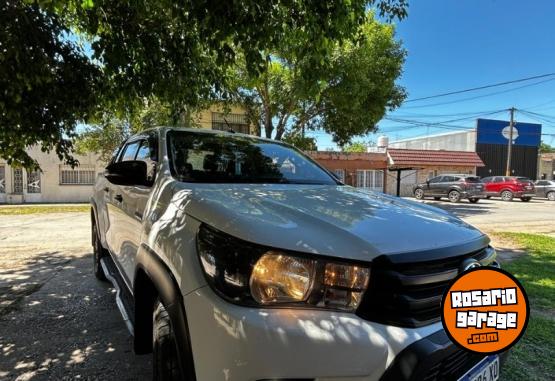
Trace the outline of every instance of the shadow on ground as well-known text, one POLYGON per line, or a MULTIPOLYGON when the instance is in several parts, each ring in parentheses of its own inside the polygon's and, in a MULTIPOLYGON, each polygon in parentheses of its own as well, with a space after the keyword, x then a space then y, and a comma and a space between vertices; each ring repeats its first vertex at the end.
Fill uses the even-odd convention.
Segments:
POLYGON ((0 380, 72 380, 76 379, 99 380, 151 380, 151 356, 135 356, 132 350, 132 340, 116 307, 113 290, 108 284, 97 281, 92 274, 90 255, 72 260, 58 252, 45 252, 36 256, 25 265, 15 269, 0 271, 0 372, 0 380))

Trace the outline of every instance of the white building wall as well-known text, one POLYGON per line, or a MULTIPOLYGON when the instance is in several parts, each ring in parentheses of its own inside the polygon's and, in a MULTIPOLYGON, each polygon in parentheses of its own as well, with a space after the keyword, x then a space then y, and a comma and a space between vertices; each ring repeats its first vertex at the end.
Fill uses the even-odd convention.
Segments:
POLYGON ((410 149, 439 150, 460 151, 466 151, 473 152, 476 148, 476 133, 475 129, 470 131, 462 131, 452 132, 424 137, 418 137, 396 141, 389 144, 389 148, 410 149))
MULTIPOLYGON (((41 152, 40 147, 33 147, 27 151, 31 157, 37 160, 42 170, 37 182, 29 182, 30 175, 26 170, 22 170, 22 192, 16 192, 14 174, 17 171, 0 158, 0 176, 4 173, 4 181, 0 178, 0 203, 65 203, 88 202, 92 194, 93 184, 62 184, 61 170, 73 171, 70 167, 65 166, 58 158, 54 152, 48 153, 41 152), (35 185, 40 185, 40 190, 35 185)), ((96 176, 104 171, 105 163, 101 162, 96 154, 73 155, 79 162, 79 166, 74 169, 89 172, 79 174, 89 176, 78 176, 77 172, 67 174, 66 178, 80 178, 96 179, 96 176)))

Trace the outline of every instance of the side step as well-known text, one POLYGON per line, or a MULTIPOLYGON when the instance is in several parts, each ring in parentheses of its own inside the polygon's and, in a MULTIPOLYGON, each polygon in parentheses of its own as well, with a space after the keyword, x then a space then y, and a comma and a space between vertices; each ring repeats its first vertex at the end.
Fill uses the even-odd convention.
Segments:
POLYGON ((134 333, 134 301, 133 296, 122 278, 113 260, 110 256, 105 256, 100 259, 100 262, 106 277, 112 284, 116 291, 116 303, 127 327, 132 336, 134 333))

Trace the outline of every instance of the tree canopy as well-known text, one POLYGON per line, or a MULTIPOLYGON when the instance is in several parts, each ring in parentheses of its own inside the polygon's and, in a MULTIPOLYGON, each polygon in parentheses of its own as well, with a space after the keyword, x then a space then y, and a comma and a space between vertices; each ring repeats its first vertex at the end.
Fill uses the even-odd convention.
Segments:
POLYGON ((34 167, 36 164, 25 151, 27 147, 40 142, 44 150, 55 150, 59 156, 71 162, 71 144, 69 139, 73 136, 76 123, 89 117, 97 100, 98 80, 101 73, 98 67, 91 62, 80 47, 68 38, 69 29, 57 15, 50 12, 45 12, 36 4, 25 4, 20 1, 4 1, 0 6, 0 155, 10 164, 34 167))
POLYGON ((265 67, 261 74, 253 76, 241 65, 234 73, 236 82, 236 93, 241 102, 247 106, 252 120, 265 136, 281 140, 288 130, 290 134, 298 134, 306 129, 311 130, 319 129, 331 134, 334 141, 341 145, 348 143, 352 137, 369 133, 376 130, 376 124, 383 116, 386 110, 399 106, 405 97, 404 89, 396 85, 395 80, 401 75, 405 52, 395 39, 393 26, 376 22, 370 12, 353 38, 347 41, 336 41, 331 48, 326 64, 314 66, 310 57, 299 57, 289 52, 290 43, 276 51, 267 54, 265 67))
MULTIPOLYGON (((406 17, 407 0, 346 0, 324 1, 300 0, 272 0, 268 5, 256 0, 228 1, 192 0, 185 3, 168 0, 143 1, 119 0, 6 0, 0 7, 0 86, 4 91, 0 99, 0 155, 15 164, 30 166, 34 163, 25 153, 26 147, 38 143, 46 150, 54 149, 59 156, 70 160, 71 138, 78 122, 87 122, 105 109, 128 112, 141 103, 135 100, 155 98, 169 105, 172 119, 178 121, 207 100, 225 98, 228 94, 230 69, 240 57, 249 75, 255 76, 265 70, 268 54, 287 45, 287 55, 296 61, 303 61, 317 72, 319 67, 326 66, 325 58, 336 48, 336 43, 352 39, 366 19, 366 8, 373 5, 384 18, 406 17), (78 36, 88 42, 84 48, 76 42, 78 36)), ((304 70, 309 80, 313 72, 304 70)))

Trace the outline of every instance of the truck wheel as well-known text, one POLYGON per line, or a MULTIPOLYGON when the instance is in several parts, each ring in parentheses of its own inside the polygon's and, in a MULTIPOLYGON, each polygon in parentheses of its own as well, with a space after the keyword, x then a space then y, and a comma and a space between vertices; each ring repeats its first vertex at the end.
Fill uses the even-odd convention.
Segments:
POLYGON ((171 381, 184 380, 180 373, 175 335, 171 323, 168 313, 162 303, 158 300, 155 304, 155 308, 153 314, 153 381, 171 381))
POLYGON ((422 189, 418 188, 414 191, 415 198, 419 200, 423 200, 424 198, 424 191, 422 189))
POLYGON ((469 202, 472 203, 477 203, 479 202, 479 198, 469 198, 469 202))
POLYGON ((454 203, 459 202, 461 197, 460 192, 456 191, 457 190, 453 190, 449 192, 448 197, 449 201, 454 203))
POLYGON ((512 201, 513 197, 513 193, 511 191, 507 190, 506 190, 501 193, 501 197, 503 201, 512 201))
POLYGON ((106 256, 105 250, 102 246, 98 233, 97 227, 94 221, 92 225, 93 251, 93 271, 96 278, 102 281, 107 281, 104 271, 101 265, 100 260, 105 254, 106 256))
POLYGON ((555 191, 549 191, 551 192, 547 193, 547 199, 551 201, 555 201, 555 191))
POLYGON ((531 197, 523 197, 522 196, 521 201, 525 202, 529 202, 531 199, 531 197))

